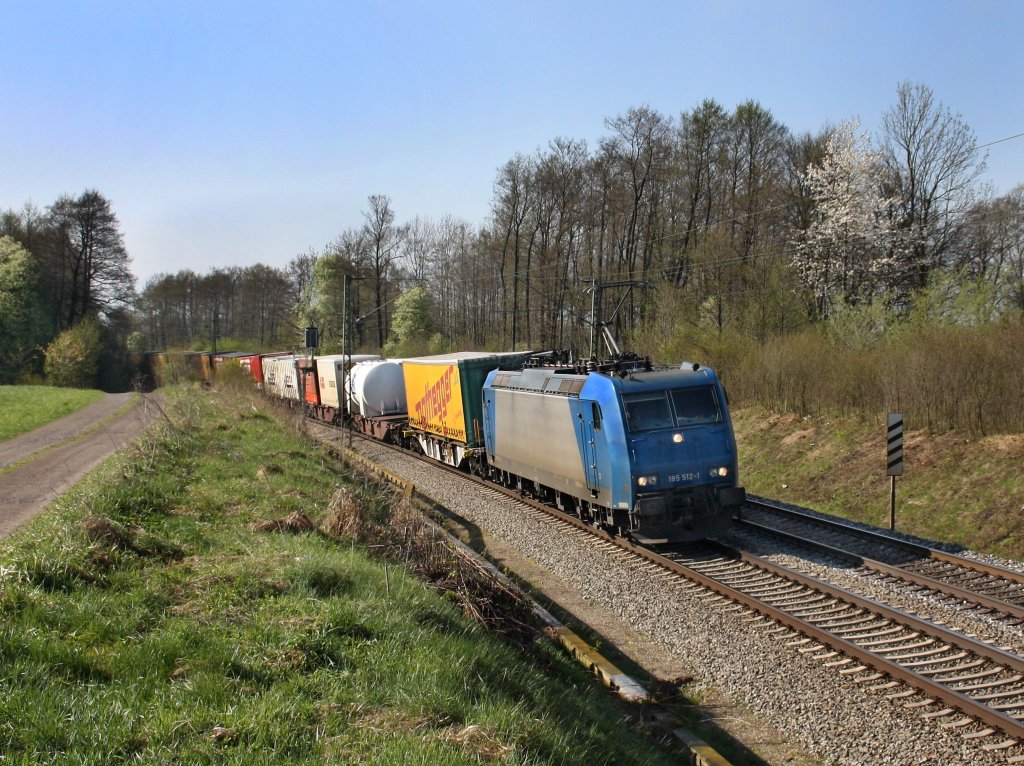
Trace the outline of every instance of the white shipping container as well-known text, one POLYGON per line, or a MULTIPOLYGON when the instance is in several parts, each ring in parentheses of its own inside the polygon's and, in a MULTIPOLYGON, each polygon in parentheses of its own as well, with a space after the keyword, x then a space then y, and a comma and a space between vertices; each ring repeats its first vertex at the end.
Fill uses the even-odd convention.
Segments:
POLYGON ((296 356, 271 357, 264 361, 265 386, 271 394, 280 398, 299 400, 299 379, 295 362, 296 356))

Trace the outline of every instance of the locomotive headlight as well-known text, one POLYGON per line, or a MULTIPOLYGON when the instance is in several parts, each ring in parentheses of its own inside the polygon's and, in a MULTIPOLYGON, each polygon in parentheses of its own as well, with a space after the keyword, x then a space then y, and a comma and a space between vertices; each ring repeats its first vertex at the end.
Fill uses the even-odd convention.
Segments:
POLYGON ((679 433, 674 433, 672 439, 675 444, 679 444, 683 443, 684 439, 683 434, 679 433))
POLYGON ((730 472, 729 467, 725 466, 720 467, 712 467, 709 471, 710 476, 714 478, 724 478, 728 476, 730 472))
POLYGON ((640 476, 637 480, 638 485, 642 488, 648 487, 652 487, 657 485, 657 476, 640 476))

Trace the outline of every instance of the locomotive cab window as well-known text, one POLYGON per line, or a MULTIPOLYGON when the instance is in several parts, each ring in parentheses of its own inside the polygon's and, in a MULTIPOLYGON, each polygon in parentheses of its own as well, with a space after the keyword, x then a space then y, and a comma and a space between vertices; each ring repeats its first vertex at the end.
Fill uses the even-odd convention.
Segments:
POLYGON ((600 405, 596 402, 592 402, 592 415, 593 427, 595 431, 601 431, 601 424, 602 422, 600 405))
POLYGON ((714 388, 709 386, 622 395, 629 429, 634 432, 720 422, 721 413, 714 388))
POLYGON ((720 422, 721 416, 715 391, 711 386, 675 389, 670 393, 677 425, 687 425, 720 422))
POLYGON ((643 431, 673 427, 674 423, 664 391, 628 394, 622 396, 630 431, 643 431))

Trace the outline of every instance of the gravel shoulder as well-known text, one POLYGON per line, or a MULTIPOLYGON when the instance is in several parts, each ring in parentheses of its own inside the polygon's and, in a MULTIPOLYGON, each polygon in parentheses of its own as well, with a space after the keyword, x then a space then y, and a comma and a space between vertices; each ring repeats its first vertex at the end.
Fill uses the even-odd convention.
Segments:
POLYGON ((144 398, 125 411, 132 401, 133 394, 112 394, 99 401, 64 418, 0 444, 0 510, 0 535, 8 535, 44 509, 55 499, 116 451, 140 435, 158 413, 152 402, 144 398))
MULTIPOLYGON (((599 645, 600 653, 649 689, 676 687, 686 692, 695 679, 686 662, 639 632, 608 608, 561 579, 514 547, 488 534, 483 534, 483 547, 487 557, 527 586, 529 591, 568 626, 599 645)), ((699 691, 703 725, 722 731, 726 736, 746 749, 746 763, 793 766, 811 766, 821 761, 789 742, 777 729, 760 720, 742 706, 712 688, 704 687, 699 691)))

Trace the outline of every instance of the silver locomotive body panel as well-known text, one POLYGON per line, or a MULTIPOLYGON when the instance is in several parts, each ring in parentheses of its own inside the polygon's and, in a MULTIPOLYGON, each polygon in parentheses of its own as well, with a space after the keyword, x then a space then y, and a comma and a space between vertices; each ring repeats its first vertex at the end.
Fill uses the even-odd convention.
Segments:
POLYGON ((494 396, 495 450, 488 458, 492 466, 574 496, 584 496, 587 492, 586 478, 579 449, 575 423, 568 398, 524 391, 495 389, 488 394, 494 396))

